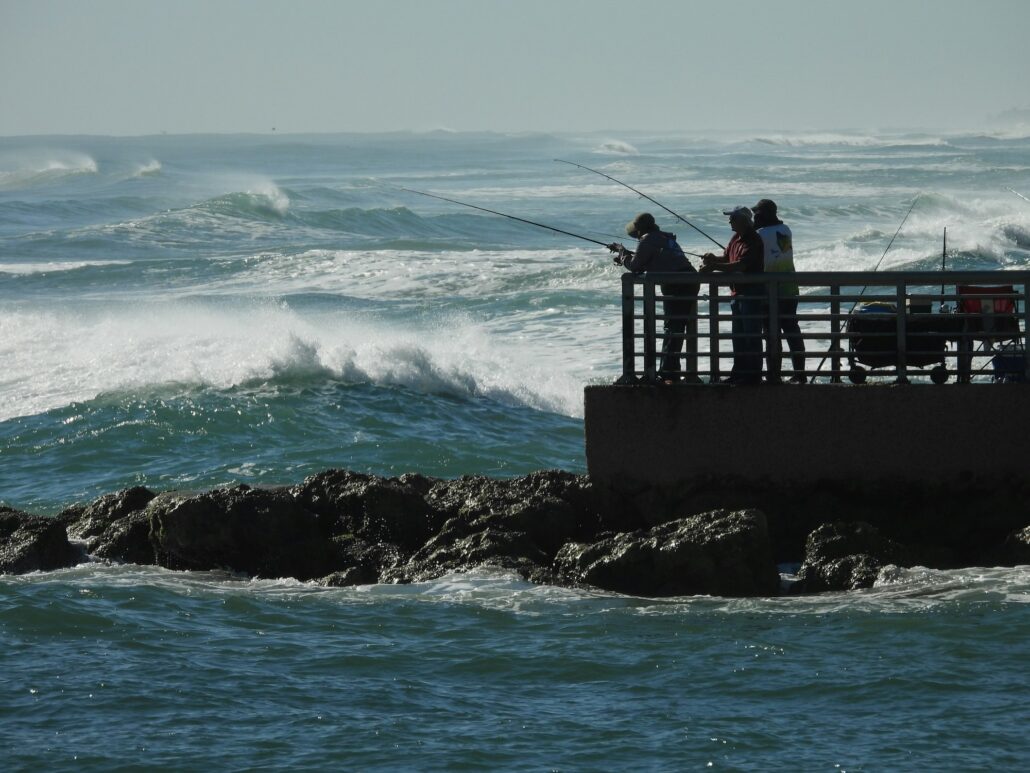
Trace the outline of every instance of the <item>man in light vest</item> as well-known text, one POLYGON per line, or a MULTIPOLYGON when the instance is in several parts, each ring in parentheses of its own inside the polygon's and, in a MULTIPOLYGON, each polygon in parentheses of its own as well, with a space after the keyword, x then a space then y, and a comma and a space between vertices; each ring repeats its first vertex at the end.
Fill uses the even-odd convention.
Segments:
MULTIPOLYGON (((791 229, 777 217, 777 205, 770 199, 761 199, 752 209, 755 227, 764 244, 764 272, 795 273, 791 229)), ((778 329, 790 349, 793 368, 790 383, 801 384, 808 382, 805 372, 805 347, 797 317, 799 287, 794 281, 782 281, 778 283, 777 312, 778 329)), ((762 321, 762 335, 766 342, 767 382, 778 384, 781 380, 781 343, 772 348, 769 343, 770 323, 767 312, 762 321)))

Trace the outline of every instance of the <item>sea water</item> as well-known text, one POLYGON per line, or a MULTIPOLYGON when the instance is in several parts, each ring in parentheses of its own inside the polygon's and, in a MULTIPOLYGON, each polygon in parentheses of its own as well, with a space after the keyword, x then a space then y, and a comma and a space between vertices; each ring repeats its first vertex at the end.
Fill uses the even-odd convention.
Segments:
MULTIPOLYGON (((940 269, 943 228, 948 227, 948 268, 1003 270, 1030 267, 1030 205, 1006 188, 1030 195, 1030 138, 1024 133, 841 132, 728 136, 427 134, 0 138, 0 503, 44 515, 123 487, 202 489, 234 482, 277 486, 332 466, 384 474, 512 476, 547 467, 583 472, 582 386, 614 381, 620 368, 619 270, 601 245, 401 190, 425 190, 606 242, 624 239, 624 224, 647 209, 693 253, 715 249, 707 238, 616 184, 553 159, 589 165, 639 188, 723 243, 730 237, 721 209, 772 197, 793 231, 799 270, 940 269), (883 253, 914 200, 916 204, 889 252, 883 253)), ((603 769, 782 768, 824 770, 1014 768, 1026 765, 1030 652, 1029 569, 894 570, 867 592, 747 601, 701 598, 653 600, 534 586, 489 568, 424 584, 330 589, 283 580, 90 564, 61 571, 0 579, 0 749, 7 769, 603 769)))

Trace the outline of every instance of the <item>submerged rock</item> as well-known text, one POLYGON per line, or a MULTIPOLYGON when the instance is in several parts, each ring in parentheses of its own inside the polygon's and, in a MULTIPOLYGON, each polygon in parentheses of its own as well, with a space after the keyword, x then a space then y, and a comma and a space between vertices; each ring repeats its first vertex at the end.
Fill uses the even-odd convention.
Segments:
POLYGON ((647 596, 670 596, 703 594, 733 596, 777 595, 779 579, 773 559, 765 516, 757 510, 733 511, 718 510, 681 519, 645 530, 618 534, 591 544, 566 544, 555 558, 555 572, 565 582, 582 583, 617 592, 647 596))
POLYGON ((806 543, 804 560, 798 573, 798 580, 792 590, 805 592, 841 591, 872 587, 881 568, 889 564, 910 565, 909 555, 904 547, 885 537, 873 526, 864 522, 836 522, 821 525, 809 535, 806 543))
POLYGON ((47 571, 77 565, 83 558, 83 554, 68 541, 65 524, 58 519, 32 515, 6 507, 0 506, 0 574, 22 574, 34 571, 47 571))

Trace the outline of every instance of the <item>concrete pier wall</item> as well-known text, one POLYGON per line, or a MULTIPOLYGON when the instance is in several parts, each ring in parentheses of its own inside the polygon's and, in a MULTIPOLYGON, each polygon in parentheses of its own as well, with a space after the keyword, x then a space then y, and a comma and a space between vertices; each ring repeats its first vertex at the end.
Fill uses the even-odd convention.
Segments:
POLYGON ((854 483, 903 480, 928 485, 1030 476, 1030 391, 1025 384, 911 385, 700 386, 592 386, 585 389, 585 424, 587 468, 592 479, 615 486, 678 485, 701 479, 726 478, 757 484, 808 485, 818 481, 854 483))

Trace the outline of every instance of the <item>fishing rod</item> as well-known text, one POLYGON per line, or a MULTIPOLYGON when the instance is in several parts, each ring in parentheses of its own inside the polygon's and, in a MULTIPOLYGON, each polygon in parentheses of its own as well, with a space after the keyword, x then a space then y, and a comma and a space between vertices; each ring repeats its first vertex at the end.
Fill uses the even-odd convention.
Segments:
POLYGON ((1030 204, 1030 198, 1027 197, 1011 188, 1006 187, 1006 189, 1030 204))
MULTIPOLYGON (((399 190, 424 196, 452 203, 496 215, 586 241, 608 248, 609 244, 595 239, 548 225, 483 207, 454 199, 405 187, 398 187, 399 190)), ((701 256, 694 253, 686 253, 697 257, 701 256)), ((626 251, 633 255, 632 251, 626 251)))
MULTIPOLYGON (((916 196, 896 231, 873 270, 873 274, 877 271, 903 227, 918 201, 922 195, 922 191, 916 196)), ((867 288, 865 285, 860 292, 854 303, 846 316, 850 317, 859 303, 867 288)), ((820 371, 828 356, 824 356, 817 367, 816 372, 820 371)))
POLYGON ((724 246, 699 228, 691 223, 685 218, 646 194, 627 184, 605 173, 578 163, 560 159, 554 159, 556 162, 565 163, 597 174, 630 190, 658 206, 707 238, 722 249, 725 250, 724 246))

